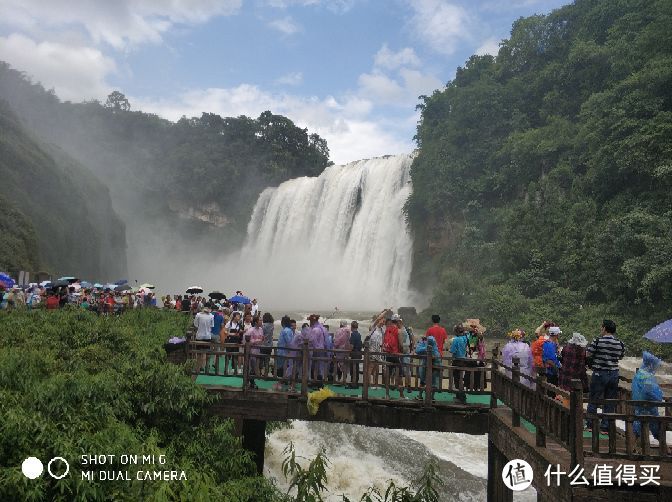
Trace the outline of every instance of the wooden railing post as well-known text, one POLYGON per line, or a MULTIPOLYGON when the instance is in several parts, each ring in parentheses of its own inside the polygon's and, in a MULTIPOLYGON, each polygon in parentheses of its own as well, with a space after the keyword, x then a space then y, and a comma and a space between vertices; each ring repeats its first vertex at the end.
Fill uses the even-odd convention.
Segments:
POLYGON ((496 395, 494 391, 494 381, 496 372, 498 372, 498 364, 499 344, 496 344, 492 351, 491 371, 490 378, 490 390, 491 394, 490 401, 490 408, 497 408, 497 399, 496 395))
POLYGON ((537 417, 537 423, 534 424, 536 429, 535 442, 537 447, 546 447, 546 437, 545 433, 542 429, 542 424, 545 424, 546 407, 544 403, 546 391, 544 385, 546 382, 546 376, 543 368, 539 370, 537 378, 537 405, 538 413, 542 415, 537 417))
POLYGON ((365 341, 363 345, 363 376, 362 399, 364 401, 368 401, 369 382, 370 364, 370 346, 369 341, 365 341))
POLYGON ((426 358, 425 391, 425 406, 431 406, 432 402, 432 396, 433 360, 433 355, 429 346, 426 354, 426 358))
POLYGON ((309 374, 310 370, 310 364, 308 344, 308 340, 304 340, 301 350, 302 352, 302 371, 301 376, 302 380, 301 385, 301 394, 303 397, 307 397, 308 389, 309 374))
POLYGON ((249 387, 250 369, 250 340, 245 341, 243 348, 244 352, 243 357, 243 393, 246 395, 249 387))
MULTIPOLYGON (((520 415, 517 409, 520 407, 520 390, 518 386, 513 386, 512 403, 512 427, 520 427, 520 415)), ((514 383, 520 382, 520 358, 516 356, 512 358, 513 367, 512 370, 512 379, 514 383)))
POLYGON ((581 380, 577 379, 573 379, 571 383, 572 389, 570 392, 570 444, 569 442, 571 456, 570 467, 573 469, 578 465, 582 467, 584 458, 583 457, 583 385, 581 380))
MULTIPOLYGON (((667 434, 667 421, 660 421, 659 424, 660 428, 659 439, 659 454, 663 457, 667 457, 668 453, 667 440, 666 434, 667 434)), ((668 406, 666 406, 664 416, 668 417, 672 416, 672 409, 668 406)), ((668 397, 663 397, 664 402, 668 403, 672 402, 672 398, 668 397)))

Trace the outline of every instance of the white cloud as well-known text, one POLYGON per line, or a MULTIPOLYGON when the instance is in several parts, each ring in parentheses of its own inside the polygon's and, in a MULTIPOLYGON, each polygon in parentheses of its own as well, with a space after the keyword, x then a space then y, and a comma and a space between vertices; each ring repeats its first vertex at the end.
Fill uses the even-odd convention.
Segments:
POLYGON ((96 43, 105 42, 118 49, 144 42, 159 43, 163 33, 176 24, 193 24, 202 23, 215 16, 236 14, 240 8, 242 0, 120 0, 95 2, 86 0, 0 0, 0 9, 3 13, 2 23, 28 31, 37 31, 47 27, 61 28, 83 27, 96 43))
POLYGON ((282 9, 286 9, 293 6, 322 6, 335 13, 342 14, 349 11, 355 4, 356 0, 265 0, 268 6, 282 9))
POLYGON ((300 30, 300 26, 295 22, 291 16, 286 16, 286 17, 279 19, 274 20, 268 23, 270 27, 277 30, 286 35, 292 35, 300 30))
POLYGON ((423 94, 430 94, 435 90, 442 87, 443 83, 438 78, 433 75, 423 73, 417 70, 402 68, 400 71, 400 76, 403 80, 407 92, 411 93, 414 101, 415 102, 418 95, 423 94))
POLYGON ((482 42, 480 46, 476 49, 475 54, 478 55, 485 55, 487 54, 495 56, 499 53, 499 46, 500 40, 494 37, 490 37, 482 42))
POLYGON ((374 65, 378 67, 389 69, 395 69, 402 66, 411 66, 415 67, 420 65, 420 61, 414 50, 408 47, 404 48, 397 52, 393 52, 385 43, 374 57, 374 65))
POLYGON ((299 126, 308 128, 310 132, 316 132, 327 140, 333 161, 340 164, 359 159, 410 151, 413 147, 411 137, 403 124, 404 131, 390 127, 370 117, 373 104, 358 96, 346 96, 340 99, 330 95, 324 98, 300 96, 286 93, 270 93, 254 85, 244 84, 231 88, 213 88, 189 91, 177 97, 163 100, 142 99, 137 97, 129 98, 138 108, 174 120, 183 116, 199 116, 204 110, 226 116, 245 115, 255 117, 266 110, 287 116, 299 126))
POLYGON ((303 72, 291 72, 281 76, 275 80, 275 83, 281 85, 286 85, 295 86, 301 84, 303 81, 303 72))
POLYGON ((54 88, 58 96, 65 100, 79 101, 92 98, 101 99, 109 93, 111 87, 105 83, 105 78, 116 70, 114 61, 104 56, 99 50, 83 46, 73 46, 51 42, 36 42, 22 34, 12 34, 7 37, 0 37, 0 59, 9 63, 18 70, 24 71, 47 88, 54 88))
POLYGON ((358 94, 375 103, 413 109, 417 101, 417 97, 422 94, 428 94, 442 86, 442 82, 436 77, 429 73, 424 73, 414 67, 421 67, 421 61, 412 48, 405 48, 397 52, 391 51, 385 43, 374 57, 374 66, 371 72, 361 74, 358 78, 358 94))
POLYGON ((404 88, 394 79, 382 73, 374 71, 373 73, 367 73, 359 75, 358 83, 360 87, 360 92, 365 96, 379 103, 388 103, 386 104, 399 103, 404 97, 404 88))
POLYGON ((460 40, 469 38, 470 27, 472 23, 470 15, 463 7, 453 4, 445 0, 407 0, 414 12, 409 24, 416 36, 436 52, 448 55, 453 54, 457 49, 457 45, 460 40))

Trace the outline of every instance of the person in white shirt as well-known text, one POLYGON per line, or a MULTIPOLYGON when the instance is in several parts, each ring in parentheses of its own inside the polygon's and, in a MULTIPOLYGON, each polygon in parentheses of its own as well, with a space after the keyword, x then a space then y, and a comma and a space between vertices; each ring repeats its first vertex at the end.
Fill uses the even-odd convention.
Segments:
MULTIPOLYGON (((205 308, 194 317, 193 325, 197 328, 197 332, 195 338, 198 341, 211 341, 212 329, 214 326, 214 317, 210 312, 210 308, 205 308)), ((199 352, 197 356, 197 373, 200 373, 201 369, 205 368, 206 362, 206 356, 204 352, 203 353, 199 352)))
POLYGON ((259 306, 257 302, 257 299, 253 299, 252 302, 251 312, 253 317, 257 317, 258 315, 259 310, 259 306))

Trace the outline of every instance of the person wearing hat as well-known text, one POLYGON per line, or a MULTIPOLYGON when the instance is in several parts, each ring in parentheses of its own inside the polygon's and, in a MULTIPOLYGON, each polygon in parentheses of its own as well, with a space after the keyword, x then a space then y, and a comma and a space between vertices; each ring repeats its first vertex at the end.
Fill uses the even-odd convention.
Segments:
POLYGON ((544 368, 542 355, 544 343, 548 340, 548 329, 554 324, 549 321, 544 321, 540 326, 535 329, 536 340, 533 341, 530 346, 533 357, 534 371, 535 375, 544 368))
POLYGON ((310 358, 317 358, 320 359, 312 363, 312 372, 319 388, 323 387, 327 365, 323 359, 325 356, 325 350, 328 344, 327 339, 329 335, 324 326, 320 323, 318 314, 313 314, 308 318, 310 325, 310 330, 308 336, 310 350, 310 358))
POLYGON ((559 387, 568 391, 572 391, 572 380, 576 379, 581 381, 584 391, 588 391, 588 380, 586 370, 586 347, 588 343, 585 337, 579 333, 574 333, 563 348, 561 356, 562 367, 559 373, 559 387))
MULTIPOLYGON (((516 329, 507 334, 509 340, 502 350, 502 360, 505 366, 512 367, 514 358, 518 359, 521 374, 532 377, 533 365, 533 360, 531 351, 529 345, 524 342, 525 335, 525 331, 521 329, 516 329)), ((532 387, 532 380, 523 377, 519 380, 528 387, 532 387)), ((511 371, 507 369, 505 374, 511 378, 511 371)))
MULTIPOLYGON (((542 348, 542 356, 543 366, 546 372, 547 382, 557 386, 559 379, 559 373, 561 366, 558 356, 558 337, 562 332, 558 326, 552 326, 548 328, 549 340, 545 341, 542 348)), ((549 391, 548 395, 551 397, 555 397, 555 393, 549 391)))

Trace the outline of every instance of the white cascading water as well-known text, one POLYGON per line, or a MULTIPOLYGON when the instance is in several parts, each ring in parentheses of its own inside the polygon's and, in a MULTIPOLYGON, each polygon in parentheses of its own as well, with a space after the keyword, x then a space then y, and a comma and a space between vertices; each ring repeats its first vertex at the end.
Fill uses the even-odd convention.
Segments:
POLYGON ((258 273, 251 273, 257 280, 245 287, 276 308, 300 307, 307 308, 356 308, 360 309, 405 306, 410 300, 409 283, 411 271, 412 240, 404 218, 403 207, 411 191, 409 171, 413 156, 408 154, 364 160, 326 168, 320 176, 296 178, 283 183, 278 187, 264 190, 257 201, 249 224, 247 241, 242 252, 242 262, 266 273, 263 280, 258 280, 258 273))

